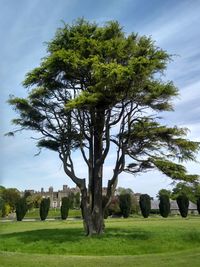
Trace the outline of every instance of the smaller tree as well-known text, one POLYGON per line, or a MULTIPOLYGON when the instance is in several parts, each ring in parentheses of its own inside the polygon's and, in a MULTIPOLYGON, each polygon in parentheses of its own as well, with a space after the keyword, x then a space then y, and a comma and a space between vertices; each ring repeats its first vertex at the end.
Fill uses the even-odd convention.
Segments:
POLYGON ((68 194, 69 201, 70 205, 69 203, 70 207, 68 208, 73 209, 74 209, 75 205, 75 196, 74 192, 70 192, 69 196, 68 194))
POLYGON ((108 207, 108 214, 111 215, 117 216, 121 216, 121 211, 119 205, 119 198, 118 196, 114 196, 111 201, 108 207))
POLYGON ((26 198, 24 197, 22 198, 21 198, 17 201, 16 206, 16 213, 17 221, 22 221, 22 220, 24 217, 28 209, 27 203, 26 202, 26 198))
POLYGON ((149 214, 150 214, 151 206, 151 199, 149 195, 147 194, 142 194, 140 197, 139 203, 141 211, 142 214, 144 218, 148 218, 149 214))
POLYGON ((11 211, 11 208, 9 204, 4 202, 3 204, 2 211, 2 217, 4 217, 8 216, 11 211))
POLYGON ((10 206, 10 211, 13 212, 16 208, 16 204, 20 198, 20 192, 15 188, 6 188, 8 189, 3 189, 1 193, 1 196, 2 198, 5 202, 7 204, 10 206))
POLYGON ((136 197, 137 196, 131 195, 131 213, 134 214, 138 214, 140 210, 139 202, 138 201, 136 197))
POLYGON ((67 197, 63 197, 62 199, 61 212, 61 216, 62 220, 66 220, 67 219, 70 206, 70 199, 67 197))
POLYGON ((165 189, 161 189, 161 191, 160 189, 157 195, 157 196, 160 200, 160 196, 163 195, 167 195, 170 199, 171 197, 172 192, 169 190, 165 189))
POLYGON ((173 187, 172 194, 172 199, 177 199, 178 196, 184 194, 182 195, 186 195, 191 202, 195 203, 197 198, 196 197, 196 188, 194 184, 195 183, 185 182, 179 182, 179 184, 178 182, 174 188, 173 187))
POLYGON ((40 216, 41 220, 45 220, 47 218, 49 210, 50 204, 50 200, 49 198, 46 198, 42 199, 42 200, 40 204, 40 216))
POLYGON ((119 197, 119 204, 121 212, 124 218, 128 218, 130 214, 131 208, 131 198, 130 194, 121 194, 119 197))
POLYGON ((169 196, 167 195, 163 195, 165 194, 161 195, 160 196, 159 200, 160 199, 159 207, 160 215, 165 218, 167 218, 170 212, 170 205, 169 196))
POLYGON ((80 192, 77 192, 74 196, 74 206, 76 209, 80 209, 80 192))
POLYGON ((197 208, 199 215, 200 213, 200 197, 198 197, 197 202, 197 208))
POLYGON ((176 200, 178 205, 181 216, 185 218, 186 216, 187 218, 189 204, 189 200, 187 196, 183 193, 184 194, 179 195, 176 200))
POLYGON ((0 217, 2 217, 2 210, 5 202, 4 201, 1 197, 0 195, 0 217))

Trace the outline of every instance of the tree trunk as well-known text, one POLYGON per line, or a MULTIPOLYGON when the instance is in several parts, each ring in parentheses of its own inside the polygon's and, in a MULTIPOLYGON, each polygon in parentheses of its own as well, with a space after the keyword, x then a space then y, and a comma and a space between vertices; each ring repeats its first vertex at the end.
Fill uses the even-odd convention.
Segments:
POLYGON ((104 222, 102 204, 102 182, 103 164, 102 159, 103 147, 103 143, 104 117, 104 109, 97 109, 93 118, 93 133, 90 150, 90 161, 92 158, 92 163, 89 169, 89 181, 88 192, 82 192, 82 209, 84 224, 86 235, 98 234, 102 234, 104 229, 104 222))
POLYGON ((105 117, 104 114, 104 109, 97 109, 96 112, 94 128, 94 157, 93 178, 93 198, 92 213, 92 217, 94 228, 96 233, 99 234, 103 233, 104 222, 103 220, 102 199, 102 186, 103 164, 102 160, 103 148, 103 134, 105 117))

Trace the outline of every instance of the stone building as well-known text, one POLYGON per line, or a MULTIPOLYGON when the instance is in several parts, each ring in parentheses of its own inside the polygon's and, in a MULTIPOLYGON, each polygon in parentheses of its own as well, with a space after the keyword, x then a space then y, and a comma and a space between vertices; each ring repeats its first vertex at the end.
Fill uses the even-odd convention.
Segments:
POLYGON ((63 185, 63 189, 62 190, 54 191, 53 187, 51 186, 48 191, 44 191, 44 187, 43 189, 42 187, 40 192, 36 192, 32 190, 25 190, 25 192, 29 192, 32 194, 42 195, 40 196, 43 198, 50 198, 50 207, 53 208, 59 208, 61 207, 62 199, 63 197, 67 197, 71 194, 73 193, 75 194, 81 191, 79 189, 78 187, 72 188, 68 187, 67 185, 63 185))

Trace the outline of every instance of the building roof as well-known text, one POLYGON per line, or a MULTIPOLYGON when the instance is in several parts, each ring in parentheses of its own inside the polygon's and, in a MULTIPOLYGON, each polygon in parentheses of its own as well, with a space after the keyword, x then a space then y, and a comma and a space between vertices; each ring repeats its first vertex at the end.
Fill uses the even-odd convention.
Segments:
MULTIPOLYGON (((151 200, 151 209, 155 210, 159 210, 159 200, 151 200)), ((170 200, 170 209, 173 210, 179 210, 177 203, 175 200, 170 200)), ((188 209, 191 210, 197 210, 197 205, 190 201, 189 200, 189 205, 188 209)))

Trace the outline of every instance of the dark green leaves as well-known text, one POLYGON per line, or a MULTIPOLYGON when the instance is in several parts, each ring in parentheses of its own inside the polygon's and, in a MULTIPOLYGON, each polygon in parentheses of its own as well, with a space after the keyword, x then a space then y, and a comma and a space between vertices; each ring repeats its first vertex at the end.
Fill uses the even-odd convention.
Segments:
POLYGON ((53 140, 49 140, 43 139, 39 141, 37 145, 38 147, 45 148, 55 151, 58 151, 60 144, 60 143, 53 140))
POLYGON ((163 159, 154 159, 153 162, 156 167, 163 173, 169 177, 176 180, 182 180, 190 182, 193 182, 199 178, 199 176, 197 175, 191 175, 187 174, 186 168, 183 166, 179 164, 163 159))
POLYGON ((141 172, 154 168, 158 169, 173 179, 192 181, 198 176, 188 175, 184 167, 174 161, 194 160, 200 147, 198 142, 189 141, 185 138, 187 130, 176 127, 169 127, 159 124, 157 113, 164 111, 173 111, 172 99, 178 95, 178 90, 171 81, 163 82, 162 76, 171 57, 167 52, 156 46, 154 41, 150 37, 142 36, 133 33, 126 35, 117 21, 108 22, 102 27, 79 18, 73 25, 66 25, 58 30, 54 38, 48 44, 46 57, 41 60, 41 64, 27 74, 23 85, 29 89, 27 98, 10 97, 9 102, 20 116, 12 121, 16 125, 20 126, 19 130, 30 129, 40 133, 41 137, 38 146, 47 148, 59 152, 61 158, 68 158, 68 167, 72 162, 70 156, 71 151, 79 148, 85 161, 90 169, 91 163, 87 155, 93 157, 92 153, 97 149, 93 145, 96 124, 101 124, 101 139, 102 156, 99 162, 103 162, 106 158, 112 143, 118 152, 115 173, 125 170, 133 173, 141 172), (125 169, 125 155, 133 160, 125 169), (99 113, 104 114, 99 118, 99 113))

